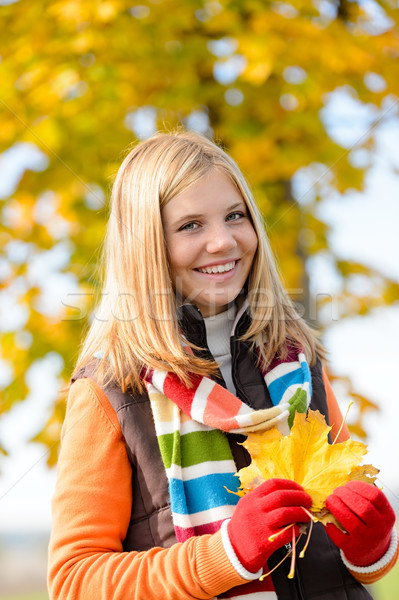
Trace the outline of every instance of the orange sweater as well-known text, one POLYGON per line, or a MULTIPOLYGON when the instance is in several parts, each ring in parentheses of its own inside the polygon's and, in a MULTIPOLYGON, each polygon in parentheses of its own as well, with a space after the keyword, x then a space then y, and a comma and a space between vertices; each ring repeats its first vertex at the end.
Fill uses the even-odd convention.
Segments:
MULTIPOLYGON (((68 397, 67 412, 62 432, 61 449, 58 465, 57 482, 52 504, 53 512, 53 526, 49 549, 49 564, 48 577, 50 600, 146 600, 209 599, 245 582, 236 572, 225 553, 220 533, 195 537, 166 549, 156 547, 145 552, 124 552, 122 546, 129 524, 132 503, 131 470, 121 429, 116 415, 103 391, 92 379, 79 379, 72 386, 68 397)), ((334 436, 343 421, 329 383, 325 378, 330 413, 334 436)), ((345 425, 340 432, 339 442, 350 436, 345 425)), ((370 582, 370 577, 353 573, 360 580, 370 582)), ((378 578, 385 574, 393 564, 395 560, 378 574, 378 578)))

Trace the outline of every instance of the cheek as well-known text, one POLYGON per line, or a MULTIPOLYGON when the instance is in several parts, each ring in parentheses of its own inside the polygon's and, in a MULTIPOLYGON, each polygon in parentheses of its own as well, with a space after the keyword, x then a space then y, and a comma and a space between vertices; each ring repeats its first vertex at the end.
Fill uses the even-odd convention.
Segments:
POLYGON ((175 254, 171 254, 169 260, 172 271, 177 272, 184 268, 184 262, 182 259, 182 254, 180 253, 173 253, 175 254))
POLYGON ((252 226, 251 226, 247 233, 245 237, 245 250, 247 254, 247 255, 253 259, 255 255, 258 245, 258 239, 255 231, 252 226))
POLYGON ((188 267, 190 263, 190 247, 184 244, 175 244, 171 243, 168 247, 167 252, 168 260, 170 267, 171 272, 173 276, 175 276, 184 269, 188 267))

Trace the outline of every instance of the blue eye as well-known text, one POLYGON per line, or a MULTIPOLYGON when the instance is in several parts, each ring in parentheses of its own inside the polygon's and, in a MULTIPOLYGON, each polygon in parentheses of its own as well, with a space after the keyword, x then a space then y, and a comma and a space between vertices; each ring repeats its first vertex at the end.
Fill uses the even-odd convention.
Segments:
POLYGON ((245 214, 239 211, 237 212, 232 213, 227 216, 227 220, 237 220, 245 216, 245 214))
POLYGON ((190 222, 182 226, 180 229, 181 230, 191 231, 195 229, 198 225, 198 224, 194 222, 190 222))

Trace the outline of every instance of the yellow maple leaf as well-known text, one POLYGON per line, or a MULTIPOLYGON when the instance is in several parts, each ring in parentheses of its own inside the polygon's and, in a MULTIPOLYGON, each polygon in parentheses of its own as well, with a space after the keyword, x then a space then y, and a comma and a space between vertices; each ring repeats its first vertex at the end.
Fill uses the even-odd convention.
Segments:
POLYGON ((299 483, 312 498, 313 502, 310 510, 323 524, 332 519, 325 507, 325 500, 335 489, 351 480, 359 480, 373 483, 379 471, 371 465, 361 465, 362 458, 367 452, 367 446, 361 442, 349 440, 340 443, 328 444, 328 434, 331 429, 326 423, 323 415, 318 411, 309 410, 307 414, 297 412, 289 436, 282 435, 276 428, 260 433, 250 433, 243 445, 251 455, 252 463, 238 472, 241 484, 239 495, 245 495, 265 480, 272 478, 290 479, 299 483))

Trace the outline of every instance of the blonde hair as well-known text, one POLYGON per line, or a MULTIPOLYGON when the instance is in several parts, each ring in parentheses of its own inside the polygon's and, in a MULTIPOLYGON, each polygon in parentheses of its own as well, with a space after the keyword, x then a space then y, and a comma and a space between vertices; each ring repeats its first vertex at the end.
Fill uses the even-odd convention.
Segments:
POLYGON ((208 376, 218 368, 216 363, 193 355, 183 346, 176 315, 176 297, 171 280, 161 218, 161 210, 172 198, 200 180, 214 168, 223 173, 237 186, 247 206, 258 240, 258 245, 248 282, 248 296, 252 321, 248 331, 242 338, 258 345, 263 363, 267 366, 276 355, 287 356, 287 343, 302 349, 311 365, 324 352, 313 331, 298 315, 281 283, 265 231, 262 217, 256 205, 248 185, 235 162, 217 145, 208 139, 195 133, 180 131, 175 133, 159 133, 133 147, 120 166, 112 190, 110 212, 102 255, 102 263, 105 267, 101 299, 80 351, 75 371, 92 360, 96 352, 102 351, 102 359, 97 361, 96 378, 102 386, 115 379, 125 393, 129 385, 136 390, 144 390, 140 374, 145 367, 173 371, 185 385, 190 386, 190 372, 208 376))

